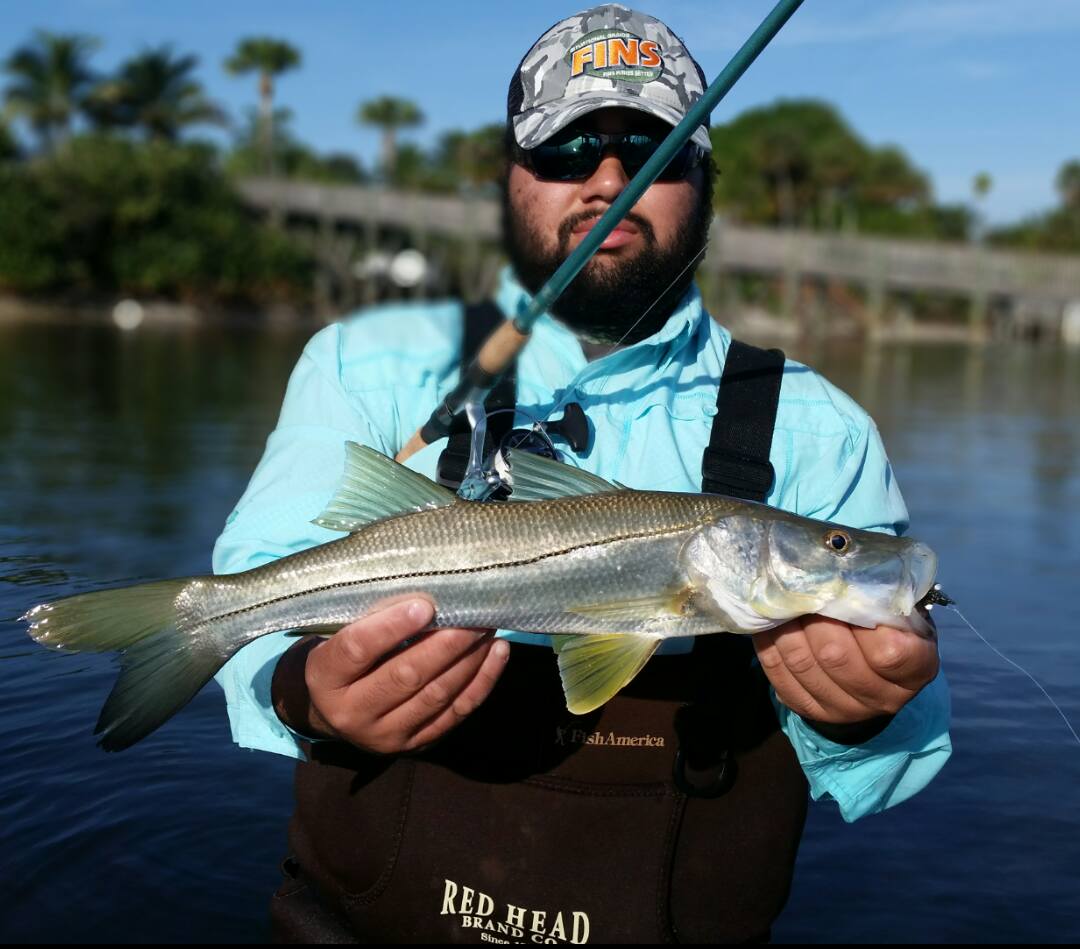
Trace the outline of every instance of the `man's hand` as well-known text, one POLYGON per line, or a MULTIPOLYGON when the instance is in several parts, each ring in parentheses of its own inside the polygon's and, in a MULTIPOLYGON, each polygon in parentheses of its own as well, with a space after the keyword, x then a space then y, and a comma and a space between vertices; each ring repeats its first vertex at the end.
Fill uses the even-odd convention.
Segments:
POLYGON ((392 754, 416 750, 439 739, 468 715, 488 696, 509 657, 509 643, 494 639, 492 630, 444 629, 420 633, 434 617, 434 606, 426 599, 415 597, 388 605, 347 626, 327 640, 307 639, 288 650, 279 661, 273 678, 273 703, 280 718, 297 731, 316 737, 338 738, 372 752, 392 754), (416 637, 401 649, 403 641, 416 637))
POLYGON ((927 640, 915 634, 883 626, 872 629, 855 628, 846 623, 815 615, 802 617, 774 629, 754 635, 753 641, 761 664, 782 703, 805 719, 823 723, 847 725, 898 712, 918 691, 936 676, 939 664, 936 640, 927 640))

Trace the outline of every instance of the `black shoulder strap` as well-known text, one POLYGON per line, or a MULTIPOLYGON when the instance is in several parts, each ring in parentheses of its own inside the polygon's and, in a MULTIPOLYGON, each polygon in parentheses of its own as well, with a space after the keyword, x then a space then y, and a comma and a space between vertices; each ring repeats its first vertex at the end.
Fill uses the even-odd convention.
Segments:
POLYGON ((717 412, 713 422, 710 443, 703 454, 703 492, 721 494, 747 500, 764 501, 773 482, 774 472, 769 458, 785 360, 784 353, 779 349, 765 350, 732 339, 717 396, 717 412))
MULTIPOLYGON (((485 408, 489 414, 485 444, 485 454, 498 446, 507 432, 512 430, 516 403, 516 367, 511 367, 485 400, 485 408), (510 409, 491 415, 498 409, 510 409)), ((494 302, 487 300, 465 306, 463 318, 462 372, 467 368, 485 340, 504 321, 505 316, 494 302)), ((462 481, 468 463, 471 441, 471 430, 464 413, 459 413, 452 426, 448 440, 437 465, 437 479, 440 484, 456 490, 462 481)))

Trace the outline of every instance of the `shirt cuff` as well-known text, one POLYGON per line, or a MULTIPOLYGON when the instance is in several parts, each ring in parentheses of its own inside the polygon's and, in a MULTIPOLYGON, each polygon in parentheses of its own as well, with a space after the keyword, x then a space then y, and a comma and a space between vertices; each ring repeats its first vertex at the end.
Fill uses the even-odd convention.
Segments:
POLYGON ((274 633, 260 637, 238 651, 217 674, 216 679, 225 692, 227 708, 233 741, 244 748, 271 752, 304 761, 306 756, 298 739, 279 719, 272 705, 271 688, 273 673, 278 659, 291 644, 294 639, 285 633, 274 633))
POLYGON ((939 671, 938 676, 915 696, 880 734, 854 747, 833 742, 818 733, 797 715, 773 698, 781 726, 791 742, 808 780, 812 797, 816 800, 828 797, 836 802, 845 821, 850 822, 900 803, 924 788, 945 764, 952 750, 949 734, 950 704, 948 688, 943 672, 939 671))

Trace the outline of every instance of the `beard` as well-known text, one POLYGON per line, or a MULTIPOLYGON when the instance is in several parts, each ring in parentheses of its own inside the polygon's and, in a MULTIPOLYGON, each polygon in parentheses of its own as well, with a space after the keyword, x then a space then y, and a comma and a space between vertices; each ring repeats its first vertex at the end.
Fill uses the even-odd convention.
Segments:
MULTIPOLYGON (((624 218, 640 231, 644 245, 633 257, 591 258, 551 307, 550 312, 587 342, 633 344, 661 330, 692 284, 698 256, 705 246, 712 215, 710 189, 705 187, 692 215, 680 225, 670 246, 660 247, 652 225, 643 217, 630 211, 624 218)), ((505 247, 517 277, 526 290, 534 296, 569 255, 571 236, 577 225, 600 216, 594 212, 570 216, 559 225, 556 248, 545 248, 538 235, 512 204, 505 180, 502 189, 502 221, 505 247)))

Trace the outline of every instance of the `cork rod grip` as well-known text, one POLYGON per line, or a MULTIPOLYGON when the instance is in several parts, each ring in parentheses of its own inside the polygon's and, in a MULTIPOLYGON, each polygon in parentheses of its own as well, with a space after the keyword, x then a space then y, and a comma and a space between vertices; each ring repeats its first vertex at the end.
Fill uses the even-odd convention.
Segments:
POLYGON ((520 332, 511 320, 505 320, 484 343, 477 355, 475 362, 483 371, 493 376, 499 376, 512 364, 529 339, 529 334, 520 332))
POLYGON ((473 362, 463 374, 460 382, 433 414, 427 423, 414 433, 394 458, 401 464, 425 446, 449 433, 451 420, 463 407, 467 399, 479 393, 482 400, 497 383, 499 378, 514 361, 527 342, 530 333, 520 331, 511 320, 507 320, 498 327, 484 343, 473 362))

